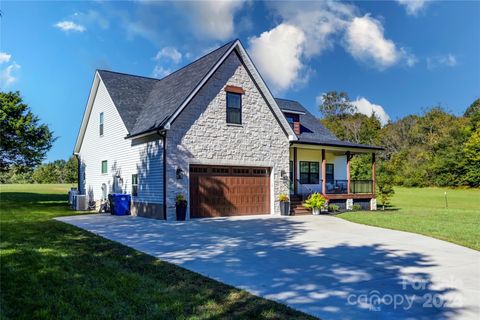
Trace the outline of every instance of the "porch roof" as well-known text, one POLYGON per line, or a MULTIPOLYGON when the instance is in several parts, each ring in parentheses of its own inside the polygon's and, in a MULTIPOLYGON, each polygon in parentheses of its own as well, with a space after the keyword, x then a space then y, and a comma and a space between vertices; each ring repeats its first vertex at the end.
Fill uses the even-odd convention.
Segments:
POLYGON ((380 151, 385 149, 381 147, 363 144, 359 144, 340 140, 327 129, 319 120, 297 101, 276 98, 277 103, 281 109, 287 112, 287 110, 293 110, 297 112, 301 112, 300 116, 301 133, 297 135, 298 140, 292 143, 295 144, 306 144, 320 146, 340 147, 349 149, 351 148, 360 152, 360 148, 365 150, 363 151, 372 150, 380 151))

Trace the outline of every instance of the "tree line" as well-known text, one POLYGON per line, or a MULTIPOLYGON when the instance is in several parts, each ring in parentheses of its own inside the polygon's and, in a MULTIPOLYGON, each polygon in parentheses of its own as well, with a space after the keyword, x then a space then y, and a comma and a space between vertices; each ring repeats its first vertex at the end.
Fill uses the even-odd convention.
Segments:
MULTIPOLYGON (((448 187, 480 187, 480 99, 475 100, 465 111, 463 115, 459 116, 452 114, 440 106, 431 107, 424 110, 419 114, 409 115, 388 123, 382 127, 378 118, 374 113, 370 116, 358 113, 346 93, 333 91, 323 94, 322 103, 319 107, 323 117, 320 121, 340 139, 363 144, 377 145, 386 149, 379 154, 377 174, 377 179, 381 183, 400 186, 413 187, 425 187, 429 186, 448 187)), ((368 179, 370 175, 370 158, 363 156, 355 156, 352 162, 352 179, 368 179)))

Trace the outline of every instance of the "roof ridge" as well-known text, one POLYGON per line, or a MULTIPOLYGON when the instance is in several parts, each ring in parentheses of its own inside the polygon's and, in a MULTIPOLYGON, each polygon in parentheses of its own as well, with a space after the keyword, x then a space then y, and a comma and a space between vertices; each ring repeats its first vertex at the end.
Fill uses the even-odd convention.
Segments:
POLYGON ((122 72, 102 69, 97 69, 97 71, 108 72, 127 76, 143 78, 153 80, 160 81, 165 79, 176 73, 181 70, 208 56, 213 53, 223 48, 228 45, 230 45, 237 41, 237 39, 228 42, 221 46, 199 57, 193 61, 178 69, 165 76, 162 78, 158 78, 150 77, 122 72))
POLYGON ((107 70, 103 69, 97 69, 97 71, 104 72, 114 73, 116 74, 128 76, 140 78, 144 78, 146 79, 160 81, 161 79, 150 77, 139 75, 131 74, 123 72, 107 70))
POLYGON ((237 40, 233 40, 229 42, 228 42, 212 51, 199 57, 195 60, 182 67, 163 77, 164 78, 156 79, 160 81, 165 79, 188 67, 202 59, 225 47, 225 46, 233 44, 237 40))

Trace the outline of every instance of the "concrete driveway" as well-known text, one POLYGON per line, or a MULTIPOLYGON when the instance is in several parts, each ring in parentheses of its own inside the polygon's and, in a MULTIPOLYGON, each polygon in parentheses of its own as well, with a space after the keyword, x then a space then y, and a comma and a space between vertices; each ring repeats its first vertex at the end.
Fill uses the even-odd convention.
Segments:
POLYGON ((356 224, 331 216, 309 216, 287 217, 257 216, 230 218, 207 219, 184 222, 168 222, 128 216, 118 217, 99 214, 67 217, 58 219, 138 250, 220 281, 246 290, 257 295, 284 303, 298 310, 326 319, 480 319, 480 253, 454 244, 419 235, 356 224))

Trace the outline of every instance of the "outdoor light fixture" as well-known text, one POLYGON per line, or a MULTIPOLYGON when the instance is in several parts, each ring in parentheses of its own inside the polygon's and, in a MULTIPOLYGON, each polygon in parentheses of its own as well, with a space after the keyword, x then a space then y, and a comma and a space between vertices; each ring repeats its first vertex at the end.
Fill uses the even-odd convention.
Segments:
POLYGON ((182 178, 184 172, 181 168, 177 168, 176 171, 176 179, 182 179, 182 178))

